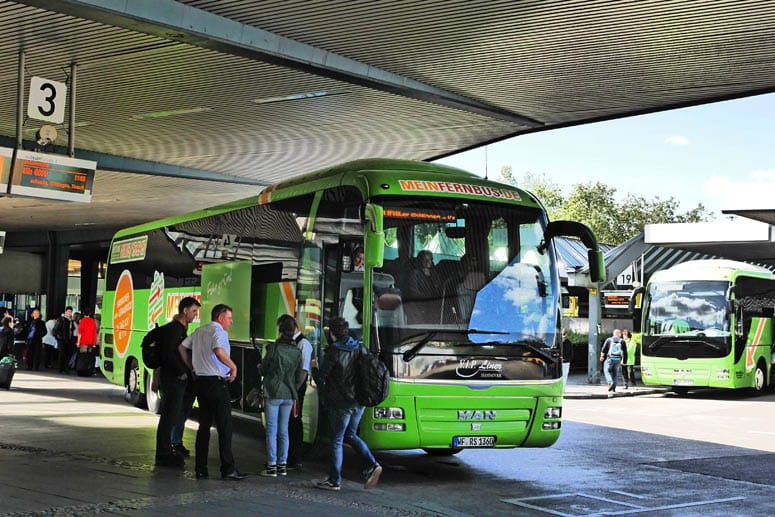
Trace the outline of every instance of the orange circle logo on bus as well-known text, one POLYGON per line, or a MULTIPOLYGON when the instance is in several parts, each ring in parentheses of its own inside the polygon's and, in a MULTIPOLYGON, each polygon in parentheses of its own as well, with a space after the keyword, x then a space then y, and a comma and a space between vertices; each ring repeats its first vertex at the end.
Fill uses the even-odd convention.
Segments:
POLYGON ((128 270, 124 270, 121 274, 116 287, 113 308, 114 345, 119 357, 123 357, 127 351, 130 340, 133 317, 133 283, 131 274, 128 270))

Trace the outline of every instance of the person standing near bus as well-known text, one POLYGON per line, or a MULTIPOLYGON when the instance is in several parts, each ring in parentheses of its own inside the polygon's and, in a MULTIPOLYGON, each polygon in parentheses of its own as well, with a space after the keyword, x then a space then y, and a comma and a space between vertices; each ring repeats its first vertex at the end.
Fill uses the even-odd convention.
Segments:
POLYGON ((178 347, 187 335, 188 325, 199 317, 200 304, 194 297, 185 297, 178 303, 178 312, 171 321, 155 330, 155 340, 160 352, 160 367, 154 372, 152 389, 155 391, 161 388, 160 416, 156 436, 156 449, 155 464, 159 466, 180 467, 184 466, 184 454, 178 454, 172 444, 173 427, 177 424, 183 410, 184 400, 189 382, 190 370, 182 359, 178 347))
POLYGON ((635 375, 635 365, 637 349, 637 345, 634 341, 632 336, 629 330, 625 328, 622 332, 622 337, 626 344, 625 348, 626 352, 623 356, 622 363, 622 369, 624 384, 624 389, 627 389, 631 386, 636 386, 635 375))
POLYGON ((349 326, 345 318, 337 317, 330 321, 330 346, 326 349, 320 372, 321 392, 328 416, 331 435, 331 455, 328 478, 315 484, 317 488, 334 491, 340 491, 342 478, 341 473, 343 458, 343 442, 347 442, 362 458, 364 466, 365 488, 372 488, 378 483, 382 469, 365 442, 356 433, 365 408, 359 405, 355 396, 355 361, 362 352, 360 344, 349 335, 349 326))
POLYGON ((293 339, 296 328, 296 321, 287 314, 278 318, 278 327, 279 337, 275 342, 268 345, 266 355, 259 366, 262 377, 265 403, 267 465, 260 475, 271 477, 287 475, 287 463, 289 443, 288 428, 292 408, 298 396, 299 387, 306 377, 302 368, 302 353, 297 347, 293 339))
POLYGON ((561 340, 562 351, 562 366, 564 386, 567 386, 570 367, 573 356, 573 345, 567 335, 567 331, 564 327, 561 332, 562 342, 561 340))
POLYGON ((69 366, 70 360, 74 350, 75 340, 74 342, 75 325, 73 321, 73 307, 67 306, 62 314, 59 318, 55 326, 53 333, 57 341, 58 359, 58 369, 59 373, 67 373, 69 366))
POLYGON ((28 370, 39 370, 43 354, 43 344, 42 340, 46 333, 46 329, 45 324, 41 318, 41 314, 40 309, 36 308, 32 310, 32 319, 27 330, 26 343, 27 348, 26 351, 27 363, 26 365, 28 370))
POLYGON ((302 465, 303 430, 302 413, 308 378, 311 366, 318 366, 312 358, 313 348, 309 340, 300 332, 296 320, 291 316, 286 314, 280 317, 277 322, 279 329, 284 326, 293 326, 293 334, 292 339, 297 348, 301 351, 302 359, 303 380, 298 389, 296 402, 290 417, 288 429, 289 435, 289 447, 287 463, 288 469, 299 469, 302 465))
POLYGON ((237 367, 230 357, 230 345, 227 333, 233 322, 232 308, 224 304, 216 304, 211 311, 211 323, 197 329, 193 334, 185 338, 178 348, 180 355, 196 376, 196 393, 199 403, 199 424, 195 445, 195 473, 197 479, 205 479, 209 477, 207 464, 211 425, 215 423, 218 434, 221 477, 225 480, 239 481, 247 477, 236 469, 232 450, 232 429, 231 400, 228 385, 236 379, 237 367), (191 358, 187 355, 191 349, 191 358))

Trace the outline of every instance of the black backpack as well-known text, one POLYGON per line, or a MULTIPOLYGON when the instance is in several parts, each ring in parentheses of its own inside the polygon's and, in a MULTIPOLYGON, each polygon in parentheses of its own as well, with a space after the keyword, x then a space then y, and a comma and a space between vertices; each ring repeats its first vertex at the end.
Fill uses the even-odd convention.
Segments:
POLYGON ((355 362, 355 396, 359 405, 370 407, 376 406, 385 400, 389 394, 389 372, 387 366, 380 360, 378 356, 362 348, 361 353, 355 362))
POLYGON ((141 343, 142 359, 146 367, 150 369, 155 369, 161 367, 161 347, 157 345, 156 340, 159 327, 157 323, 156 326, 145 335, 141 343))

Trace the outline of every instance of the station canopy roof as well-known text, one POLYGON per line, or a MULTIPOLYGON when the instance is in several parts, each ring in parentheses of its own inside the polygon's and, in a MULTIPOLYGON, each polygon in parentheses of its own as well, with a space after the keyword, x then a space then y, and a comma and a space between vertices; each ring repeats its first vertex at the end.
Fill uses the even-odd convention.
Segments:
MULTIPOLYGON (((352 159, 376 156, 428 160, 525 133, 775 91, 775 4, 762 0, 670 0, 658 2, 618 2, 600 1, 528 2, 477 0, 435 2, 191 0, 115 1, 87 0, 0 0, 0 146, 15 146, 18 51, 24 51, 25 90, 32 76, 65 82, 75 62, 75 127, 60 127, 56 145, 67 145, 67 131, 74 135, 75 156, 99 162, 90 205, 16 197, 0 197, 1 229, 12 232, 85 228, 117 228, 257 194, 264 185, 352 159)), ((39 121, 24 121, 25 148, 32 147, 39 121)))

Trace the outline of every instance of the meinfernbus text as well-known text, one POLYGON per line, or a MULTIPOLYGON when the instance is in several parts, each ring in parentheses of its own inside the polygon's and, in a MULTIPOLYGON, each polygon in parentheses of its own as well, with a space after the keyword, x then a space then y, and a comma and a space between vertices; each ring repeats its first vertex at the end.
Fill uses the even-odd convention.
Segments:
MULTIPOLYGON (((182 296, 200 297, 204 316, 219 302, 235 309, 230 338, 239 376, 231 386, 235 411, 247 411, 246 396, 257 381, 258 348, 277 337, 275 320, 284 313, 295 315, 319 358, 327 344, 326 326, 332 317, 346 317, 352 333, 385 362, 391 374, 390 395, 380 406, 367 409, 359 433, 375 449, 423 449, 433 454, 453 454, 466 447, 546 447, 557 441, 561 429, 562 381, 558 334, 560 327, 560 282, 553 238, 560 235, 580 238, 588 248, 593 282, 605 276, 602 254, 587 226, 571 221, 548 222, 546 211, 532 194, 449 167, 422 162, 371 159, 351 162, 269 186, 257 197, 122 230, 114 237, 107 274, 103 311, 104 375, 114 383, 126 386, 128 400, 143 406, 153 373, 142 365, 139 342, 153 324, 168 322, 182 296), (354 256, 363 252, 365 268, 355 267, 354 256)), ((320 411, 313 368, 304 405, 305 442, 315 442, 320 411)))

